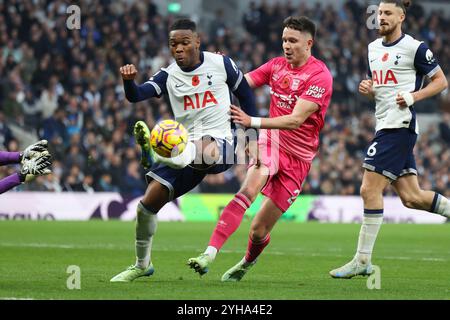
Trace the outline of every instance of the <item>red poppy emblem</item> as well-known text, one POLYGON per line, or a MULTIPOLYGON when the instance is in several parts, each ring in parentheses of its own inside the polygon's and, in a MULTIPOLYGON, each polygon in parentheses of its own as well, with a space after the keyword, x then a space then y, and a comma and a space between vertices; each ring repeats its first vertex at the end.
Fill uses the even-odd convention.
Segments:
POLYGON ((387 61, 389 57, 389 53, 385 53, 382 59, 383 62, 386 62, 387 61))
POLYGON ((199 85, 200 81, 198 76, 196 74, 192 79, 192 85, 195 86, 199 85))
POLYGON ((282 81, 280 87, 281 85, 281 88, 285 89, 289 87, 291 81, 289 77, 287 76, 285 77, 284 77, 282 81))

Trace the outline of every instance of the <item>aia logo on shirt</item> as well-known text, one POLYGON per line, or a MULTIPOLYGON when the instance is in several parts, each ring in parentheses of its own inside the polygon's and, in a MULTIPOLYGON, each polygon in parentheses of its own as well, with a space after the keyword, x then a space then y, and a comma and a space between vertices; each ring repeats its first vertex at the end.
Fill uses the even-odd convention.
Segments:
POLYGON ((383 70, 376 70, 372 71, 372 79, 374 84, 379 85, 386 85, 391 83, 396 84, 398 84, 398 82, 393 71, 389 69, 384 74, 383 70))
POLYGON ((192 110, 204 108, 207 106, 217 105, 218 104, 217 100, 214 95, 211 91, 206 91, 203 93, 195 93, 194 95, 190 96, 185 95, 184 98, 184 109, 185 111, 189 109, 192 110))

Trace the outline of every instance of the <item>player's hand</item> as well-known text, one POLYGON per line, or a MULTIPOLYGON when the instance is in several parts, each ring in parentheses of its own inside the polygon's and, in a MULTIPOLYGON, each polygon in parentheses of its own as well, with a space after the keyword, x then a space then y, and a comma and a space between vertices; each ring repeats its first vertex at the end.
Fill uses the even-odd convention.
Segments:
POLYGON ((360 93, 365 96, 369 98, 373 98, 374 96, 373 85, 373 81, 371 80, 362 80, 360 83, 359 88, 358 88, 360 93))
POLYGON ((48 141, 46 140, 41 140, 27 147, 22 153, 22 159, 29 159, 31 158, 38 153, 42 152, 47 150, 48 145, 48 141))
POLYGON ((233 123, 239 124, 243 126, 248 128, 251 127, 251 117, 247 115, 244 111, 236 106, 232 105, 231 106, 231 119, 235 122, 233 123))
POLYGON ((43 151, 43 152, 35 154, 32 158, 23 160, 21 169, 20 174, 26 177, 26 176, 30 175, 35 176, 42 175, 46 175, 51 173, 50 167, 52 163, 51 160, 51 156, 48 151, 43 151))
MULTIPOLYGON (((397 106, 398 104, 400 108, 404 108, 408 107, 408 103, 406 101, 403 95, 399 93, 398 92, 396 99, 397 106)), ((411 94, 411 95, 414 101, 410 104, 412 105, 414 103, 415 99, 414 93, 411 94)))
POLYGON ((137 70, 135 66, 132 64, 128 64, 121 67, 120 68, 120 73, 124 81, 125 80, 134 80, 137 74, 137 70))
POLYGON ((403 97, 399 94, 397 94, 396 100, 397 106, 398 104, 400 108, 406 108, 407 106, 406 102, 403 97))

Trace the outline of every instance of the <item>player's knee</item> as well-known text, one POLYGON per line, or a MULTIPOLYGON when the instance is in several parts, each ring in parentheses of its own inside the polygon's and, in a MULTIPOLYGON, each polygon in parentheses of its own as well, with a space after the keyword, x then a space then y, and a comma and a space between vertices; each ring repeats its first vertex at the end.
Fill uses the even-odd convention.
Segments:
POLYGON ((145 200, 145 197, 141 200, 146 209, 147 207, 148 209, 148 210, 154 214, 157 214, 160 210, 168 201, 156 201, 152 199, 148 200, 145 200))
POLYGON ((402 202, 405 207, 413 209, 420 208, 421 201, 420 199, 420 195, 414 194, 404 194, 400 196, 402 202))
POLYGON ((158 204, 151 202, 153 201, 146 202, 144 201, 145 197, 141 200, 141 204, 145 211, 144 212, 151 214, 157 214, 161 208, 160 208, 158 204))
POLYGON ((258 192, 256 189, 248 186, 245 186, 240 189, 239 193, 243 194, 246 197, 253 203, 255 200, 257 196, 258 192))
POLYGON ((371 188, 365 185, 362 185, 360 188, 360 194, 363 199, 367 201, 368 200, 371 198, 372 192, 371 188))
POLYGON ((154 180, 149 184, 149 185, 141 201, 144 207, 147 208, 151 212, 155 214, 169 201, 169 192, 166 186, 164 186, 160 183, 154 180))
POLYGON ((250 227, 250 232, 249 236, 251 240, 255 242, 259 242, 261 241, 267 236, 268 232, 268 228, 263 224, 256 223, 258 224, 252 224, 251 229, 250 227))

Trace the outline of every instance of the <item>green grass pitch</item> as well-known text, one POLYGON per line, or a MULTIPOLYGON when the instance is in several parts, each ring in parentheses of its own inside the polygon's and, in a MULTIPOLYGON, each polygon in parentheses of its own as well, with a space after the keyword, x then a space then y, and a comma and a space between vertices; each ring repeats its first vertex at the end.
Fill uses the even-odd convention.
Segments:
POLYGON ((240 283, 221 283, 220 276, 243 256, 246 248, 249 222, 245 221, 224 247, 207 275, 201 278, 185 265, 188 258, 203 252, 214 226, 214 223, 192 223, 182 222, 160 223, 155 237, 152 258, 156 271, 152 277, 139 279, 130 284, 110 283, 109 279, 134 262, 134 223, 115 221, 63 222, 0 221, 0 298, 65 299, 167 299, 175 300, 194 299, 385 299, 450 299, 450 225, 383 225, 375 249, 373 263, 381 267, 381 289, 369 290, 366 285, 367 277, 358 277, 350 280, 332 279, 328 274, 329 270, 347 262, 354 255, 359 229, 359 224, 330 224, 308 223, 303 224, 280 222, 272 233, 272 240, 256 265, 240 283), (67 290, 66 283, 69 274, 65 272, 70 264, 81 267, 81 290, 67 290))

